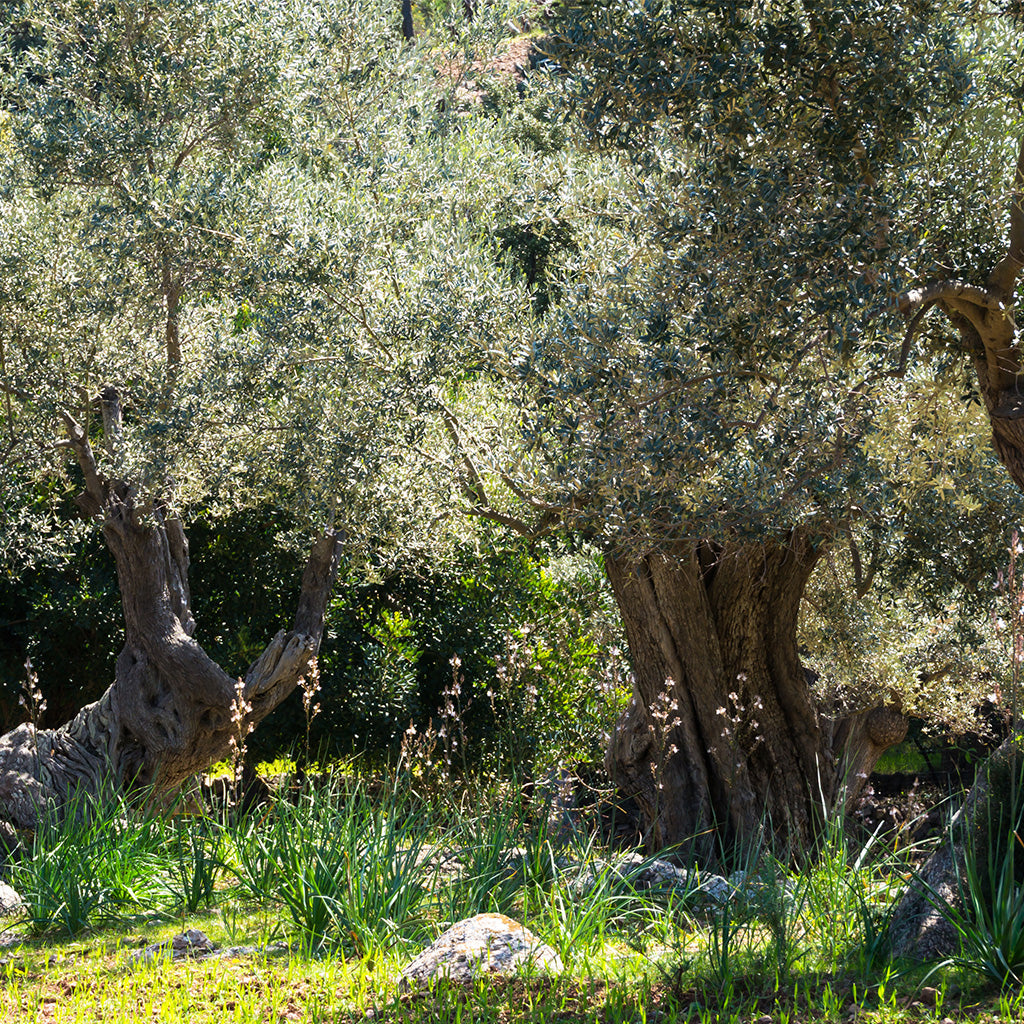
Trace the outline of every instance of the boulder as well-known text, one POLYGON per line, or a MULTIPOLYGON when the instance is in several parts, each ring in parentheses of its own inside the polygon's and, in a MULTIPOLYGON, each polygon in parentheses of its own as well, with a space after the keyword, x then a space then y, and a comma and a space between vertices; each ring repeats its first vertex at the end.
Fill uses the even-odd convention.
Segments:
POLYGON ((673 891, 687 891, 693 887, 687 872, 666 861, 646 858, 634 851, 610 861, 599 857, 570 869, 577 873, 571 884, 572 892, 581 898, 590 895, 599 889, 617 889, 627 886, 641 893, 653 890, 664 892, 673 891))
POLYGON ((402 971, 401 988, 406 992, 414 985, 424 985, 435 979, 444 978, 457 983, 466 983, 481 975, 509 976, 523 969, 548 973, 561 973, 563 966, 557 951, 542 942, 521 924, 501 914, 489 913, 478 915, 455 924, 422 952, 402 971))

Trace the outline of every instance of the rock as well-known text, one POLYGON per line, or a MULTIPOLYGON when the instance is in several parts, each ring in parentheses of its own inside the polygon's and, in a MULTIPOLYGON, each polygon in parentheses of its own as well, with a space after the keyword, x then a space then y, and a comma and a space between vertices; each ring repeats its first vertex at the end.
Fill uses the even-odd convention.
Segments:
POLYGON ((708 906, 719 907, 723 906, 736 896, 737 890, 729 880, 719 875, 707 873, 700 876, 699 884, 696 891, 699 900, 708 906))
POLYGON ((615 870, 629 880, 638 890, 651 889, 665 889, 682 890, 694 887, 689 873, 666 860, 645 858, 637 852, 632 852, 616 861, 615 870))
POLYGON ((17 913, 24 908, 24 904, 19 894, 10 886, 4 883, 0 882, 0 917, 10 916, 17 913))
POLYGON ((581 897, 593 894, 597 888, 615 888, 627 885, 639 892, 654 890, 666 891, 671 890, 688 891, 694 887, 687 872, 664 860, 651 860, 633 851, 612 861, 597 858, 577 867, 578 874, 571 884, 572 892, 581 897))
POLYGON ((1010 798, 1015 795, 1015 778, 1019 778, 1018 755, 1018 738, 1011 734, 979 769, 973 786, 964 803, 950 821, 944 839, 934 850, 924 865, 910 880, 892 914, 889 932, 891 953, 897 957, 926 961, 954 955, 959 947, 959 933, 953 922, 966 913, 961 897, 970 855, 993 856, 993 851, 987 848, 1003 828, 995 824, 1001 821, 1004 809, 1015 812, 1010 798))
POLYGON ((685 899, 691 906, 722 906, 742 889, 745 883, 744 872, 737 872, 732 881, 716 874, 686 871, 666 860, 646 858, 636 851, 624 855, 611 862, 597 858, 583 866, 571 886, 574 893, 581 897, 592 894, 597 887, 631 886, 638 894, 663 894, 685 899))
POLYGON ((550 973, 561 973, 563 965, 556 951, 539 940, 521 924, 501 914, 486 913, 456 923, 414 959, 402 972, 401 989, 407 992, 414 984, 423 985, 433 979, 446 978, 454 982, 465 983, 482 974, 505 976, 516 973, 523 968, 550 973))
POLYGON ((190 929, 163 942, 150 945, 132 955, 129 961, 129 966, 136 966, 141 963, 150 963, 156 960, 166 958, 177 960, 188 958, 202 959, 214 954, 217 948, 200 930, 190 929))

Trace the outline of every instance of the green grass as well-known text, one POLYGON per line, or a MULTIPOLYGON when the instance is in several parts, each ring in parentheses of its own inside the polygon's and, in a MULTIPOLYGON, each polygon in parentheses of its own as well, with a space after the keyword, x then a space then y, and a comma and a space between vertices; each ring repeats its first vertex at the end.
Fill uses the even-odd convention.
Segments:
POLYGON ((854 851, 836 828, 814 868, 795 875, 766 852, 750 862, 744 897, 716 910, 690 892, 643 890, 637 878, 641 866, 614 872, 611 854, 591 838, 558 847, 513 787, 424 803, 396 779, 369 787, 352 775, 337 777, 243 818, 145 818, 112 798, 40 829, 14 880, 29 901, 28 912, 13 927, 18 943, 0 948, 0 1021, 22 1023, 271 1021, 507 1022, 830 1021, 864 1020, 935 1021, 967 1015, 973 1020, 1020 1019, 1021 996, 1011 988, 988 987, 966 961, 937 975, 926 1003, 916 997, 926 969, 903 973, 885 959, 885 917, 905 877, 907 865, 879 846, 854 851), (450 922, 483 910, 502 910, 557 948, 567 968, 563 976, 482 981, 467 989, 450 986, 404 995, 397 989, 402 967, 450 922), (190 926, 220 944, 256 946, 258 952, 235 959, 130 964, 141 945, 166 939, 190 926))

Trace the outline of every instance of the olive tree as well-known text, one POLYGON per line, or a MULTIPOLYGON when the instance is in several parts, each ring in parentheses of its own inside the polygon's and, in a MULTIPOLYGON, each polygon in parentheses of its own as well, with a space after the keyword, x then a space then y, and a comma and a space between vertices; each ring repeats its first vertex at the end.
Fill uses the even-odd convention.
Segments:
POLYGON ((330 587, 343 552, 357 559, 389 534, 432 533, 415 513, 417 484, 407 456, 420 431, 394 397, 429 370, 430 331, 475 312, 462 285, 500 278, 493 259, 475 274, 478 229, 463 213, 467 182, 450 182, 451 155, 460 145, 477 146, 441 102, 459 76, 440 79, 420 49, 403 47, 391 4, 353 10, 344 4, 192 2, 27 2, 10 4, 2 36, 0 154, 4 162, 0 351, 4 460, 1 536, 5 556, 53 539, 52 523, 69 515, 63 495, 76 488, 81 529, 100 529, 117 565, 126 636, 113 683, 100 700, 54 731, 27 723, 0 739, 0 815, 18 825, 31 825, 42 806, 111 776, 127 787, 169 788, 223 756, 295 687, 319 649, 330 587), (185 521, 195 510, 242 507, 281 492, 297 503, 313 537, 292 624, 278 633, 241 679, 226 674, 194 640, 185 521))
MULTIPOLYGON (((651 842, 709 857, 770 831, 793 852, 812 847, 825 810, 841 798, 850 770, 861 774, 907 727, 898 707, 827 715, 815 700, 798 648, 797 624, 809 577, 829 545, 935 487, 963 494, 963 507, 985 505, 987 527, 1018 499, 992 472, 991 460, 946 460, 918 440, 930 429, 925 393, 955 422, 960 371, 943 356, 903 359, 903 330, 894 299, 921 269, 930 224, 924 188, 940 128, 965 109, 974 85, 973 54, 957 28, 959 7, 850 0, 822 5, 608 2, 566 5, 552 47, 581 146, 553 161, 520 207, 520 223, 548 245, 545 275, 560 300, 491 356, 510 400, 508 412, 474 420, 474 395, 468 385, 443 413, 460 466, 467 507, 535 536, 568 529, 599 543, 627 636, 636 681, 634 699, 613 735, 606 763, 619 787, 640 802, 651 842)), ((978 420, 960 426, 976 450, 978 420)))

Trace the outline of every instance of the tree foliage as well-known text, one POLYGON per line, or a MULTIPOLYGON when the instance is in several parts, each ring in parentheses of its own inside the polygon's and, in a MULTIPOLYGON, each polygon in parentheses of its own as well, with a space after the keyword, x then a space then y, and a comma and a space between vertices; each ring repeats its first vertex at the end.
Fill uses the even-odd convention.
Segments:
MULTIPOLYGON (((523 96, 474 86, 516 8, 497 7, 405 45, 393 4, 148 2, 10 2, 0 48, 4 112, 0 124, 0 380, 6 473, 0 474, 0 550, 13 577, 63 540, 70 549, 89 527, 64 525, 82 471, 67 457, 67 420, 81 424, 102 470, 125 482, 139 508, 220 518, 280 504, 304 527, 334 519, 346 530, 353 565, 439 559, 472 539, 456 512, 488 517, 535 539, 560 531, 584 535, 615 557, 792 542, 814 552, 853 539, 849 567, 857 592, 870 572, 940 617, 950 602, 981 609, 993 539, 1022 506, 984 448, 985 423, 945 332, 906 336, 895 297, 958 250, 990 263, 999 255, 999 204, 981 202, 1003 164, 1016 31, 956 2, 717 3, 712 0, 569 2, 557 12, 545 70, 528 75, 523 96), (105 388, 120 395, 123 422, 103 423, 105 388), (960 210, 965 168, 973 190, 960 210)), ((922 662, 900 656, 867 672, 881 689, 922 662)))

